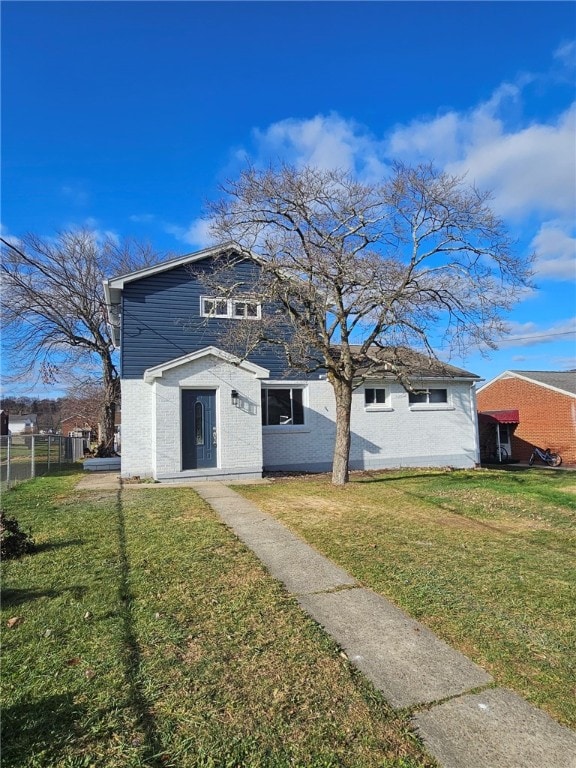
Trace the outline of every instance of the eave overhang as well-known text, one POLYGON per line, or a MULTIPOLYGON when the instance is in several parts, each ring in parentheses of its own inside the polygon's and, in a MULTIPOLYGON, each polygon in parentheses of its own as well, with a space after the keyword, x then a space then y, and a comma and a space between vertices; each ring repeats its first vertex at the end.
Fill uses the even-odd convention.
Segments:
POLYGON ((213 346, 210 346, 202 349, 174 359, 148 369, 143 373, 143 378, 146 383, 151 383, 155 380, 162 377, 165 372, 209 356, 216 358, 250 373, 257 379, 267 379, 271 375, 269 370, 248 361, 244 360, 213 346))

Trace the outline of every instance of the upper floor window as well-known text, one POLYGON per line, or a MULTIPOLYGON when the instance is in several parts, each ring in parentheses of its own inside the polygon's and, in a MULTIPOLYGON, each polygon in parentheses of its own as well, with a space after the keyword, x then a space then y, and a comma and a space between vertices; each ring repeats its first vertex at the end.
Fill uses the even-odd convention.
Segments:
POLYGON ((304 425, 303 391, 302 388, 266 388, 262 390, 262 423, 265 426, 284 425, 304 425))
POLYGON ((423 390, 419 390, 409 393, 409 404, 433 404, 442 403, 446 404, 448 402, 447 389, 443 388, 430 388, 423 390))
POLYGON ((257 319, 261 317, 261 306, 259 302, 250 298, 234 299, 229 299, 217 297, 201 297, 201 315, 205 317, 227 318, 244 319, 242 318, 257 319))

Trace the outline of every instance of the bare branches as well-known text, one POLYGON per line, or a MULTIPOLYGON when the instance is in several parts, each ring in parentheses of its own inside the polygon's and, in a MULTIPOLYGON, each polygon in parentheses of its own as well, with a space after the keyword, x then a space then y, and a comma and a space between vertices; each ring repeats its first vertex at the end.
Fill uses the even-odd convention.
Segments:
MULTIPOLYGON (((503 226, 489 206, 490 196, 466 184, 464 179, 436 171, 430 164, 412 168, 396 163, 390 177, 381 185, 361 184, 344 172, 285 166, 261 172, 249 167, 237 179, 223 184, 224 197, 210 206, 216 240, 232 242, 240 253, 257 257, 262 268, 258 289, 263 304, 280 309, 262 320, 258 331, 247 322, 235 325, 234 336, 240 347, 242 334, 283 346, 287 358, 304 372, 316 370, 321 362, 335 388, 337 402, 371 366, 373 349, 388 346, 414 346, 430 353, 440 342, 462 349, 471 345, 490 346, 502 332, 504 314, 530 282, 530 257, 523 259, 516 254, 503 226), (355 341, 359 346, 351 353, 355 341)), ((405 369, 399 379, 409 387, 405 369)))
POLYGON ((2 238, 2 259, 0 266, 3 287, 2 308, 4 355, 10 366, 12 380, 41 376, 45 382, 66 381, 76 372, 99 377, 103 383, 107 428, 112 431, 106 438, 111 444, 113 437, 113 405, 119 395, 118 376, 113 355, 113 346, 108 327, 103 290, 103 279, 108 273, 119 273, 157 261, 150 248, 136 243, 118 244, 112 240, 98 242, 91 231, 61 232, 54 240, 41 238, 33 234, 25 236, 18 247, 2 238))
POLYGON ((361 184, 345 173, 308 168, 300 170, 286 166, 261 172, 249 167, 238 179, 224 184, 225 197, 211 206, 216 237, 235 243, 244 252, 259 255, 263 266, 262 292, 268 301, 277 302, 285 309, 300 337, 322 352, 328 369, 332 365, 332 345, 349 343, 352 335, 362 332, 363 349, 389 338, 403 338, 425 347, 439 332, 454 345, 491 345, 506 311, 530 282, 530 257, 524 261, 515 253, 502 224, 489 207, 490 195, 465 184, 464 179, 438 172, 430 164, 412 168, 397 163, 390 178, 381 186, 361 184))

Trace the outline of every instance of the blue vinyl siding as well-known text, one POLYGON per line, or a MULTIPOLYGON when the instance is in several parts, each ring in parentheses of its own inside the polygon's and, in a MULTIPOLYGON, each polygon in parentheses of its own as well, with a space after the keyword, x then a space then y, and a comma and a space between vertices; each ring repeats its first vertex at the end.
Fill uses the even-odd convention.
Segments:
MULTIPOLYGON (((141 378, 146 369, 169 361, 199 349, 212 345, 222 348, 221 335, 223 320, 200 317, 200 297, 211 293, 200 282, 201 272, 211 268, 211 259, 193 264, 195 274, 191 274, 189 268, 182 266, 126 284, 123 289, 122 308, 121 367, 122 377, 130 379, 141 378)), ((250 361, 270 370, 271 379, 280 378, 289 374, 283 353, 276 347, 264 347, 249 357, 250 361)), ((244 284, 254 284, 258 268, 253 262, 244 261, 234 267, 244 284)), ((297 373, 298 378, 303 378, 303 373, 297 373)))

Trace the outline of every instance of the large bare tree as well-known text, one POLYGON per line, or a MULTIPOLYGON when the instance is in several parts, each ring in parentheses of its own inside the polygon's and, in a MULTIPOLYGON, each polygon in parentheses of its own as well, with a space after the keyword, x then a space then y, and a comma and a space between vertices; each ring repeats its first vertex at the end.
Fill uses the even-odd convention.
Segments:
MULTIPOLYGON (((529 283, 531 258, 515 253, 504 227, 489 206, 490 196, 465 183, 464 179, 435 170, 430 164, 411 167, 397 164, 382 184, 362 184, 345 172, 283 166, 262 171, 249 167, 236 179, 222 184, 223 198, 209 205, 215 239, 230 242, 242 254, 257 257, 261 265, 261 278, 257 290, 262 301, 283 311, 263 314, 261 321, 234 324, 237 351, 245 356, 261 342, 281 345, 292 367, 307 372, 324 369, 334 389, 336 408, 336 436, 333 460, 333 483, 342 484, 348 481, 352 392, 357 383, 382 366, 382 351, 407 347, 424 350, 433 362, 438 346, 462 349, 471 345, 491 347, 504 331, 504 316, 529 283)), ((400 358, 387 354, 388 367, 408 389, 412 385, 400 358)), ((223 290, 240 291, 242 286, 226 284, 227 264, 214 275, 223 290)))
POLYGON ((105 305, 103 289, 103 277, 124 272, 157 262, 158 258, 148 246, 133 242, 118 243, 110 237, 102 241, 91 230, 63 231, 55 239, 43 238, 31 234, 14 243, 2 238, 2 260, 0 265, 3 286, 2 305, 4 366, 16 380, 32 382, 40 378, 46 383, 62 382, 69 385, 74 381, 78 392, 97 381, 101 386, 101 442, 98 449, 99 455, 110 455, 113 449, 115 410, 119 397, 119 379, 105 305))

